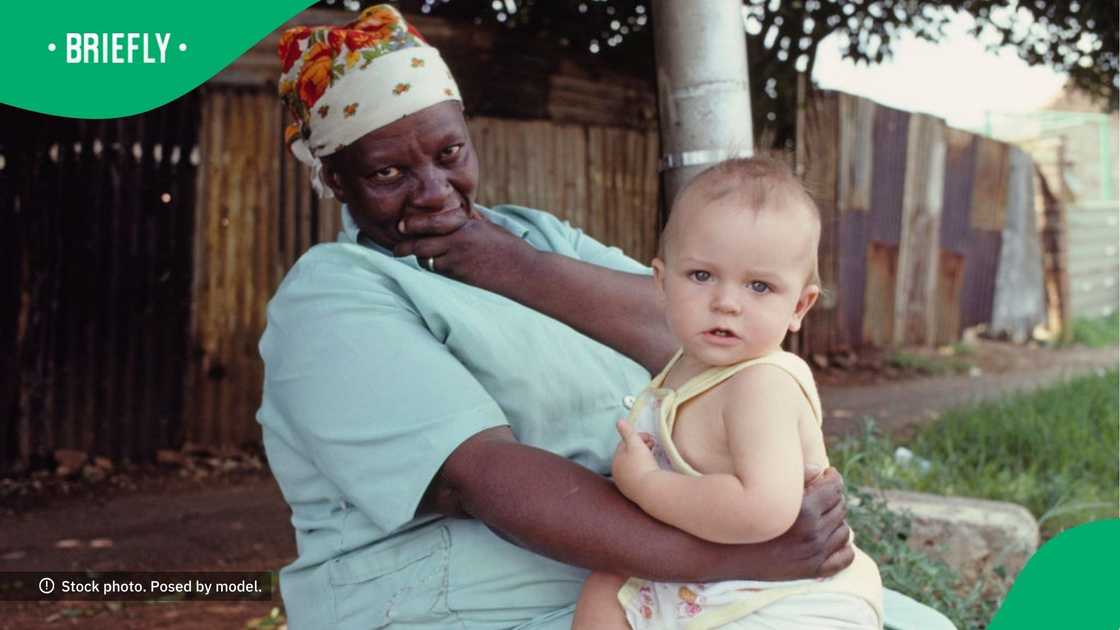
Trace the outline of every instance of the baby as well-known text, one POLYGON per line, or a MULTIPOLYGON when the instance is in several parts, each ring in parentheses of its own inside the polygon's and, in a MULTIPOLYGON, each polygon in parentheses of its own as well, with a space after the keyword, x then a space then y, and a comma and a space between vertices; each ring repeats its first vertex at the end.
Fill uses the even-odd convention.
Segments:
MULTIPOLYGON (((617 425, 622 438, 613 460, 613 476, 619 490, 651 516, 701 538, 726 544, 755 543, 777 537, 793 525, 801 506, 805 465, 829 466, 821 430, 822 412, 810 369, 798 356, 780 350, 786 332, 796 332, 820 293, 816 254, 821 228, 817 206, 785 164, 768 158, 727 160, 696 177, 677 198, 652 267, 668 324, 682 349, 642 393, 627 419, 617 425)), ((832 578, 783 582, 662 583, 598 573, 587 578, 572 627, 591 630, 610 628, 874 629, 882 627, 881 581, 875 563, 857 548, 853 564, 832 578)))

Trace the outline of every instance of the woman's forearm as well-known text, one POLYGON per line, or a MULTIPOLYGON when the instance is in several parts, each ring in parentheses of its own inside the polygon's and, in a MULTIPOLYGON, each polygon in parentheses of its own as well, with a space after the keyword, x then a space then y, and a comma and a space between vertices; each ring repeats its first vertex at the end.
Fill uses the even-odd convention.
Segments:
POLYGON ((628 273, 594 265, 556 254, 535 251, 526 253, 520 264, 521 272, 514 274, 496 274, 487 280, 485 288, 508 297, 562 322, 630 357, 651 372, 657 372, 667 363, 676 347, 661 310, 657 304, 654 282, 650 276, 628 273))
POLYGON ((714 581, 728 579, 783 579, 818 576, 828 552, 806 555, 804 544, 771 542, 754 545, 720 545, 701 540, 653 519, 619 494, 612 483, 584 468, 549 452, 516 443, 510 439, 468 440, 451 455, 436 481, 452 498, 455 507, 450 513, 466 514, 480 520, 516 544, 559 561, 595 570, 665 581, 714 581))

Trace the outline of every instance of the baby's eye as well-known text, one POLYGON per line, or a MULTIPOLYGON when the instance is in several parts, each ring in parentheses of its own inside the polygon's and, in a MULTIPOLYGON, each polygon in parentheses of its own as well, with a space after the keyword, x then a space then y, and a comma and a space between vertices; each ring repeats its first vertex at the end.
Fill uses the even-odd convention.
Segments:
POLYGON ((442 150, 439 155, 441 160, 449 160, 457 156, 463 148, 463 144, 459 143, 447 147, 442 150))
POLYGON ((688 277, 693 280, 699 282, 706 282, 711 279, 711 275, 709 272, 702 270, 697 270, 689 272, 688 277))
POLYGON ((373 179, 379 182, 386 182, 394 180, 400 176, 401 172, 399 168, 394 166, 390 166, 374 171, 373 175, 373 179))
POLYGON ((748 285, 752 291, 762 294, 770 291, 770 286, 766 283, 762 281, 753 281, 748 285))

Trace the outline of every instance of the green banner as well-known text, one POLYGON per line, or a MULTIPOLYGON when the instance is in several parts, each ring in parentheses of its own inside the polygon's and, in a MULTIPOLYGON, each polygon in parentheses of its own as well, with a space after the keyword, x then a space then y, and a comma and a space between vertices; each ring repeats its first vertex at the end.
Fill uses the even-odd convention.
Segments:
POLYGON ((1079 630, 1115 630, 1120 627, 1120 601, 1116 572, 1120 562, 1120 520, 1113 519, 1085 524, 1066 531, 1046 543, 1033 555, 1015 581, 1003 604, 989 626, 989 630, 1013 630, 1075 628, 1079 630))
POLYGON ((291 17, 312 4, 310 0, 197 0, 176 2, 155 0, 67 1, 12 0, 4 10, 4 22, 9 25, 0 45, 1 57, 9 63, 4 82, 0 82, 0 102, 41 113, 80 118, 110 118, 140 113, 166 104, 208 80, 291 17))

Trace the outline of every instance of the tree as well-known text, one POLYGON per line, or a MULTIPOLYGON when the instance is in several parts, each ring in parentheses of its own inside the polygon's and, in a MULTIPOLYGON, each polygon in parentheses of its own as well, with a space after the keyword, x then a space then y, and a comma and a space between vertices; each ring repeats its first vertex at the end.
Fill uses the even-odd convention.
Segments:
MULTIPOLYGON (((1074 85, 1098 99, 1104 108, 1118 107, 1118 33, 1120 29, 1120 10, 1114 0, 1076 0, 1052 2, 1037 0, 851 0, 743 0, 755 127, 773 129, 777 145, 787 143, 792 137, 798 75, 812 72, 820 44, 829 36, 837 33, 848 41, 843 55, 858 62, 878 63, 891 57, 893 46, 905 32, 935 42, 942 38, 954 11, 963 11, 975 17, 974 35, 987 35, 993 49, 1010 44, 1030 65, 1044 64, 1069 75, 1074 85)), ((496 23, 553 38, 558 44, 598 55, 603 63, 653 76, 653 44, 649 0, 405 0, 400 3, 405 10, 496 23)), ((369 0, 337 0, 353 9, 370 4, 369 0)), ((337 2, 322 0, 327 7, 337 2)))

